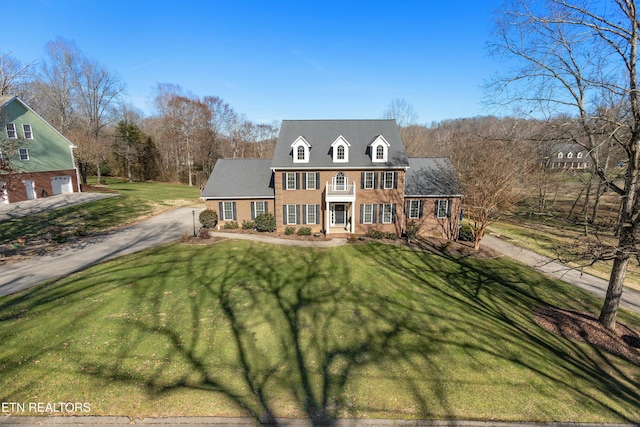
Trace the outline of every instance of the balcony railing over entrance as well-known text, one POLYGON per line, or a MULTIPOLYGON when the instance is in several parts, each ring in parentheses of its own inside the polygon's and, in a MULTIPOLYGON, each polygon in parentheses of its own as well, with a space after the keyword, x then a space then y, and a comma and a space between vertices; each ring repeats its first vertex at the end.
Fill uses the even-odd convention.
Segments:
POLYGON ((355 201, 356 189, 355 183, 348 184, 346 183, 334 183, 334 184, 327 182, 325 195, 327 201, 355 201))

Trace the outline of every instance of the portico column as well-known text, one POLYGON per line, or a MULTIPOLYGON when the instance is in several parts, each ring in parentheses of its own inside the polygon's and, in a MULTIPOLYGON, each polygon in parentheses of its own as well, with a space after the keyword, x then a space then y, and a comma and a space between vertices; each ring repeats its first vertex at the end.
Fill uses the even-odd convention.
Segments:
POLYGON ((330 204, 327 200, 326 202, 325 216, 326 218, 326 224, 325 228, 326 234, 329 234, 330 232, 330 223, 331 219, 330 204))

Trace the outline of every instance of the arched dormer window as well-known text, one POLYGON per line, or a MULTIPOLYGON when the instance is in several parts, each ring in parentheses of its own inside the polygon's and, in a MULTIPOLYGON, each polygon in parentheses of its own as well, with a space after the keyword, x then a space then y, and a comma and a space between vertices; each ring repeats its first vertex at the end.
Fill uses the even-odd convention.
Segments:
POLYGON ((570 152, 567 154, 567 158, 573 158, 573 154, 574 153, 570 152))
POLYGON ((300 136, 291 144, 292 150, 293 163, 309 163, 310 151, 311 145, 306 141, 304 137, 300 136))
POLYGON ((558 158, 560 159, 563 158, 563 154, 562 152, 558 152, 557 157, 558 158))
POLYGON ((583 154, 582 152, 578 152, 577 154, 577 158, 581 159, 582 157, 583 159, 583 154))
POLYGON ((350 145, 348 141, 341 135, 331 144, 332 150, 333 163, 345 163, 349 161, 349 149, 350 145))
POLYGON ((370 149, 371 157, 372 162, 376 163, 387 162, 388 160, 388 154, 390 145, 382 135, 380 135, 369 145, 370 149))

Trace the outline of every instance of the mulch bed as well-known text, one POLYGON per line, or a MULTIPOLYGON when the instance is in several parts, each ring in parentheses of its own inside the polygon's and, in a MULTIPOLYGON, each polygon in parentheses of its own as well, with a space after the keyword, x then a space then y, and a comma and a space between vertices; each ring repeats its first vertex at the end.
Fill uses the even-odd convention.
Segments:
POLYGON ((588 313, 562 309, 553 307, 541 307, 534 309, 535 321, 544 328, 569 339, 587 343, 639 365, 640 365, 640 333, 618 322, 614 330, 607 329, 599 323, 597 318, 588 313))

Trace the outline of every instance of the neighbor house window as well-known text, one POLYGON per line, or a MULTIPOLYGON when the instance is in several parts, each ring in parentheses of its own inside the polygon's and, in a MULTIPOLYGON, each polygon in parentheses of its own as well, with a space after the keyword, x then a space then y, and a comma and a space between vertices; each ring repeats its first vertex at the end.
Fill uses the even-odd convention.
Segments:
POLYGON ((449 200, 436 200, 436 218, 447 218, 449 215, 449 200))
POLYGON ((23 124, 23 130, 25 139, 33 139, 33 134, 32 130, 31 125, 27 124, 23 124))
POLYGON ((372 204, 363 204, 362 207, 362 223, 366 224, 370 224, 374 222, 374 205, 372 204))
POLYGON ((382 204, 381 207, 381 222, 386 224, 394 222, 393 221, 393 205, 391 204, 382 204))
POLYGON ((416 219, 421 217, 421 201, 417 200, 410 200, 409 202, 408 217, 411 219, 416 219))
POLYGON ((289 190, 295 190, 296 188, 296 173, 294 172, 287 172, 286 175, 286 189, 289 190))
POLYGON ((29 159, 29 152, 27 148, 20 148, 19 151, 19 157, 21 161, 28 161, 29 159))
POLYGON ((384 188, 386 189, 390 189, 394 188, 394 172, 384 172, 384 188))
POLYGON ((15 124, 13 123, 6 123, 6 128, 7 138, 13 139, 17 138, 17 134, 15 124))
POLYGON ((363 182, 364 180, 363 187, 365 189, 374 189, 374 172, 364 172, 363 182))

